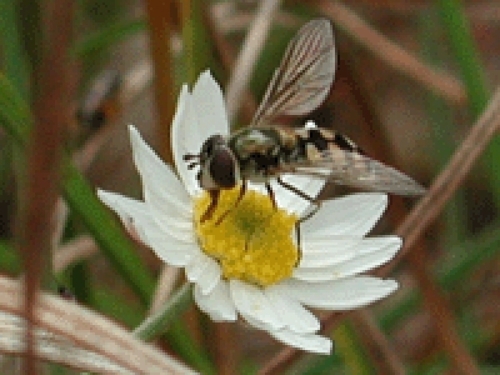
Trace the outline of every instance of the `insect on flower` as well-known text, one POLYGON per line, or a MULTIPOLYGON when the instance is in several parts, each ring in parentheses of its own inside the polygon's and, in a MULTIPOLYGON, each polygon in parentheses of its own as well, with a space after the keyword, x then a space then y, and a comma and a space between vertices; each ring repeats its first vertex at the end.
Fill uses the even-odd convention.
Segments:
POLYGON ((277 206, 269 180, 274 179, 282 186, 319 207, 319 201, 281 179, 281 175, 290 174, 304 175, 321 178, 329 182, 369 190, 409 196, 423 194, 425 189, 408 176, 367 156, 347 137, 335 132, 313 126, 297 129, 293 129, 275 124, 276 117, 305 115, 318 107, 325 99, 333 82, 336 68, 336 52, 331 24, 325 19, 318 19, 309 22, 301 28, 286 49, 284 56, 271 81, 250 125, 226 137, 214 134, 204 142, 199 154, 188 154, 183 157, 189 163, 189 168, 200 167, 197 178, 201 188, 209 192, 212 201, 201 219, 210 219, 217 205, 221 190, 233 188, 241 183, 240 193, 235 205, 240 202, 247 189, 247 181, 264 183, 272 203, 277 206))
POLYGON ((133 160, 141 179, 143 198, 138 200, 98 189, 98 197, 118 215, 125 227, 167 264, 184 269, 188 281, 194 284, 193 297, 198 307, 214 321, 234 322, 240 317, 252 327, 265 331, 280 342, 312 353, 330 354, 334 346, 331 339, 320 334, 321 323, 309 308, 336 311, 353 310, 383 299, 399 287, 395 280, 378 278, 364 273, 391 260, 402 246, 402 240, 395 235, 367 236, 387 207, 387 193, 356 193, 323 202, 320 209, 313 199, 329 179, 373 188, 375 182, 364 183, 364 177, 383 181, 381 189, 397 190, 389 182, 404 192, 417 190, 418 185, 407 177, 364 156, 346 139, 311 125, 297 131, 272 125, 276 114, 300 114, 316 107, 324 98, 333 78, 335 59, 331 28, 327 21, 315 21, 305 26, 289 48, 283 68, 278 70, 264 101, 251 127, 231 135, 221 89, 208 70, 202 73, 192 87, 182 86, 171 128, 172 152, 177 175, 147 144, 133 126, 129 128, 133 160), (273 179, 283 179, 282 187, 273 179), (188 155, 201 149, 199 156, 188 155), (318 208, 314 215, 308 213, 314 208, 318 208))

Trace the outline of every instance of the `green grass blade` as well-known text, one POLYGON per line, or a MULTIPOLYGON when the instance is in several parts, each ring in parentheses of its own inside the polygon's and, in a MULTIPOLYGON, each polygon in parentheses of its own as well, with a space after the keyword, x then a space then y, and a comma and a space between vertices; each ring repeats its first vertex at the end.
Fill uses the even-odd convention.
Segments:
MULTIPOLYGON (((154 285, 154 279, 138 255, 135 248, 125 235, 117 220, 102 204, 97 198, 94 190, 67 158, 64 163, 63 174, 63 189, 64 195, 73 213, 81 218, 100 246, 105 255, 145 304, 149 301, 154 285)), ((0 74, 0 124, 14 140, 16 145, 23 151, 28 141, 32 120, 29 110, 17 91, 4 76, 0 74)))
POLYGON ((490 96, 489 90, 486 83, 486 79, 482 65, 480 61, 476 46, 471 33, 469 24, 463 10, 463 5, 461 1, 457 0, 438 0, 437 4, 442 22, 446 29, 452 49, 459 65, 460 70, 463 81, 466 87, 471 112, 476 119, 485 108, 490 96))
POLYGON ((24 99, 28 99, 28 67, 26 57, 23 51, 22 39, 20 35, 17 23, 17 11, 18 1, 0 1, 0 43, 2 47, 3 65, 4 71, 6 75, 19 92, 24 99))
POLYGON ((94 33, 87 36, 78 42, 72 50, 72 52, 75 56, 81 57, 89 55, 105 49, 132 35, 144 30, 146 28, 146 24, 144 20, 141 19, 137 20, 131 20, 119 21, 99 30, 94 33))
MULTIPOLYGON (((485 72, 480 61, 479 55, 471 32, 470 27, 464 12, 462 2, 458 0, 439 0, 437 4, 441 20, 446 29, 452 49, 458 63, 460 70, 462 79, 466 87, 467 95, 469 103, 469 109, 474 119, 477 119, 485 108, 489 99, 490 95, 489 89, 487 84, 485 72)), ((495 195, 496 206, 500 208, 500 175, 498 172, 498 160, 500 160, 500 137, 495 137, 485 152, 484 160, 487 168, 487 175, 490 182, 490 187, 495 195)))
POLYGON ((84 223, 93 236, 103 252, 116 269, 138 295, 143 303, 148 303, 154 286, 154 280, 150 272, 143 263, 136 250, 128 238, 124 235, 122 227, 117 220, 102 204, 97 198, 94 190, 72 164, 67 161, 63 177, 63 194, 70 208, 84 223))

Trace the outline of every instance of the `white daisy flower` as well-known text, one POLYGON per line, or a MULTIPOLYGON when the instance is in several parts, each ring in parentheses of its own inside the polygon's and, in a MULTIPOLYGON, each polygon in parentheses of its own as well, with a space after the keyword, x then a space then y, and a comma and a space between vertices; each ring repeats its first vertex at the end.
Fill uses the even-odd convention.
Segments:
MULTIPOLYGON (((385 297, 397 288, 397 282, 360 274, 389 261, 401 247, 401 239, 395 236, 365 237, 385 210, 388 196, 378 193, 354 194, 324 202, 316 214, 301 224, 301 242, 299 251, 294 229, 298 219, 308 210, 310 204, 288 190, 273 185, 278 209, 274 209, 270 199, 261 186, 252 183, 239 204, 234 207, 240 189, 223 190, 216 210, 210 219, 201 222, 200 218, 208 207, 210 197, 199 186, 195 171, 188 168, 183 156, 200 150, 201 144, 213 134, 229 135, 229 128, 222 92, 208 71, 201 75, 191 93, 184 85, 179 98, 172 130, 173 149, 176 167, 180 178, 166 165, 142 139, 135 128, 129 127, 134 161, 142 180, 144 200, 138 201, 110 192, 98 191, 99 198, 117 213, 126 226, 132 225, 142 240, 167 264, 185 268, 187 279, 194 284, 194 299, 197 305, 215 321, 235 321, 240 315, 252 326, 269 332, 271 336, 288 345, 316 353, 330 353, 332 346, 331 340, 318 334, 321 322, 306 307, 342 311, 361 307, 385 297), (216 220, 229 209, 230 213, 220 223, 216 220)), ((289 175, 285 180, 311 196, 317 195, 323 184, 320 180, 289 175)))

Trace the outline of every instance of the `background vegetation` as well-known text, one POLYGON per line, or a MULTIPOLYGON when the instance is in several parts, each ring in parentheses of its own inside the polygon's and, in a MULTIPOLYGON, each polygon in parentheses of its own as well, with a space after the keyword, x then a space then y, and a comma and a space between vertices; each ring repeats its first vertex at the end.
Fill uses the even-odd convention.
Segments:
MULTIPOLYGON (((0 294, 0 373, 28 373, 68 374, 83 371, 133 373, 190 373, 190 368, 205 374, 404 374, 495 374, 500 373, 500 230, 498 212, 500 205, 500 139, 495 136, 500 126, 500 95, 496 88, 500 80, 500 6, 497 1, 420 0, 286 1, 202 1, 68 0, 48 1, 0 0, 0 294), (320 125, 338 130, 355 140, 370 156, 397 167, 430 188, 428 194, 419 201, 392 197, 388 213, 376 231, 386 233, 396 232, 405 238, 405 245, 397 259, 375 273, 399 279, 402 288, 384 302, 354 313, 322 315, 324 333, 334 338, 337 350, 330 356, 312 356, 278 345, 265 334, 239 324, 214 324, 192 306, 185 289, 174 295, 187 312, 168 319, 169 329, 135 336, 157 340, 155 348, 128 335, 182 283, 183 274, 162 265, 148 249, 133 241, 95 196, 96 186, 140 197, 140 188, 131 161, 125 125, 134 123, 167 161, 171 160, 169 128, 180 84, 192 83, 200 72, 209 67, 225 89, 235 127, 248 123, 285 47, 300 25, 315 17, 331 18, 335 29, 339 63, 336 81, 325 104, 310 116, 320 125), (24 336, 21 315, 41 329, 24 336), (240 59, 240 50, 253 51, 256 61, 240 59), (269 22, 270 30, 254 29, 257 19, 269 22), (39 314, 33 310, 39 289, 50 291, 39 298, 39 314), (253 42, 245 37, 252 32, 260 33, 261 41, 253 42), (40 343, 40 353, 34 353, 34 343, 40 343), (24 290, 14 280, 24 280, 24 290)), ((324 195, 342 194, 339 189, 330 188, 324 195)))

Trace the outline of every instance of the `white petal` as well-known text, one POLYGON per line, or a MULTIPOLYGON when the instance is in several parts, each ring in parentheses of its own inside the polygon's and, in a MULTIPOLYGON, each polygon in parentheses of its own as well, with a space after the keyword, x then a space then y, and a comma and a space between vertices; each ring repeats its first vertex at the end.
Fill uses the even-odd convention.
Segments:
POLYGON ((339 235, 364 236, 367 232, 371 230, 384 211, 387 205, 387 195, 380 193, 356 193, 324 202, 320 210, 308 220, 303 223, 301 227, 304 233, 309 232, 317 234, 327 234, 327 233, 339 235))
POLYGON ((191 260, 189 264, 187 264, 185 270, 188 280, 200 286, 202 294, 206 294, 210 293, 220 280, 221 274, 221 270, 219 264, 212 258, 201 251, 199 251, 191 260))
POLYGON ((283 342, 287 345, 295 347, 302 350, 314 353, 321 354, 331 354, 333 344, 331 340, 323 336, 312 334, 305 334, 297 333, 287 329, 283 329, 281 330, 273 331, 269 331, 269 334, 279 341, 283 342))
POLYGON ((359 254, 351 259, 331 266, 318 266, 311 268, 300 267, 294 270, 293 277, 301 280, 314 282, 334 280, 351 276, 362 273, 379 266, 387 262, 394 257, 401 245, 401 239, 392 235, 391 237, 378 237, 366 239, 360 243, 362 244, 366 242, 367 246, 358 246, 358 250, 359 254))
POLYGON ((221 279, 209 294, 203 294, 199 285, 195 285, 194 290, 194 299, 198 307, 203 311, 209 315, 212 320, 217 322, 226 321, 235 321, 237 318, 237 313, 229 292, 229 284, 221 279))
POLYGON ((193 236, 192 241, 180 241, 170 235, 159 227, 157 223, 152 217, 149 206, 142 202, 138 201, 116 194, 99 190, 98 195, 101 200, 118 214, 125 226, 130 227, 131 223, 144 243, 151 247, 160 259, 169 264, 176 266, 184 266, 191 258, 195 253, 199 252, 198 247, 193 236))
POLYGON ((179 97, 175 114, 172 125, 171 133, 172 149, 176 168, 185 187, 191 197, 197 195, 201 190, 198 182, 196 178, 197 169, 188 169, 188 163, 182 158, 188 154, 198 154, 205 139, 200 134, 200 129, 193 107, 191 94, 188 91, 187 85, 183 85, 179 97))
POLYGON ((200 286, 202 293, 207 294, 212 292, 212 291, 221 279, 221 270, 220 266, 216 261, 212 260, 207 266, 204 271, 198 279, 196 283, 200 286))
POLYGON ((181 230, 190 228, 192 213, 191 201, 189 196, 184 188, 169 166, 163 162, 147 144, 143 140, 136 129, 131 126, 129 128, 134 160, 142 181, 144 193, 145 201, 149 205, 154 218, 160 221, 161 225, 181 230))
POLYGON ((229 134, 229 128, 223 96, 219 86, 212 77, 209 71, 205 71, 200 76, 193 89, 191 95, 188 91, 187 86, 183 86, 179 98, 175 117, 172 126, 172 146, 176 167, 190 195, 194 196, 201 191, 198 181, 196 180, 197 168, 191 170, 187 169, 188 163, 182 159, 187 154, 198 154, 205 140, 211 136, 217 134, 225 136, 229 134))
POLYGON ((363 240, 359 238, 345 237, 331 235, 319 236, 309 232, 301 231, 301 237, 302 255, 300 261, 299 268, 323 267, 333 265, 354 258, 359 251, 359 245, 363 240))
POLYGON ((284 324, 281 320, 279 315, 261 288, 255 286, 235 279, 229 281, 230 293, 238 312, 251 324, 259 328, 267 330, 275 330, 283 328, 284 324))
POLYGON ((141 241, 147 243, 143 227, 149 225, 156 225, 153 220, 149 216, 148 208, 144 202, 129 198, 116 193, 104 191, 99 189, 97 192, 97 196, 102 202, 116 213, 125 227, 136 231, 141 241), (139 218, 139 223, 137 222, 137 218, 139 218))
POLYGON ((321 282, 328 281, 332 280, 336 278, 333 272, 330 268, 298 268, 293 271, 292 277, 299 280, 306 282, 321 282))
POLYGON ((361 243, 368 245, 366 246, 360 246, 360 255, 350 260, 334 266, 328 267, 336 278, 346 277, 362 273, 379 266, 387 262, 393 258, 403 243, 400 238, 395 236, 389 236, 385 237, 376 237, 367 239, 361 243))
POLYGON ((157 226, 155 227, 147 226, 149 227, 145 227, 145 232, 149 245, 159 258, 166 263, 178 267, 183 267, 191 261, 192 257, 199 253, 201 251, 194 240, 190 242, 183 240, 179 240, 169 234, 157 226))
POLYGON ((297 301, 291 298, 281 290, 282 288, 279 284, 265 289, 265 293, 279 315, 285 325, 292 331, 300 333, 312 333, 316 332, 320 329, 320 325, 319 321, 314 314, 313 314, 297 301))
POLYGON ((194 86, 192 93, 192 103, 193 103, 198 122, 203 129, 201 136, 205 139, 214 134, 219 134, 226 137, 230 132, 224 98, 219 85, 214 79, 208 69, 199 75, 198 80, 194 86))
POLYGON ((347 310, 361 307, 385 297, 397 289, 397 282, 393 280, 383 280, 378 278, 367 276, 360 276, 350 278, 324 282, 310 283, 292 279, 286 281, 289 285, 288 291, 291 297, 308 306, 316 308, 336 310, 347 310))
MULTIPOLYGON (((272 181, 272 188, 275 194, 277 205, 281 208, 298 215, 299 217, 303 215, 311 205, 311 202, 300 197, 295 193, 279 185, 276 181, 272 181)), ((325 184, 325 180, 306 176, 290 175, 292 174, 282 176, 282 180, 313 198, 317 196, 325 184)))

